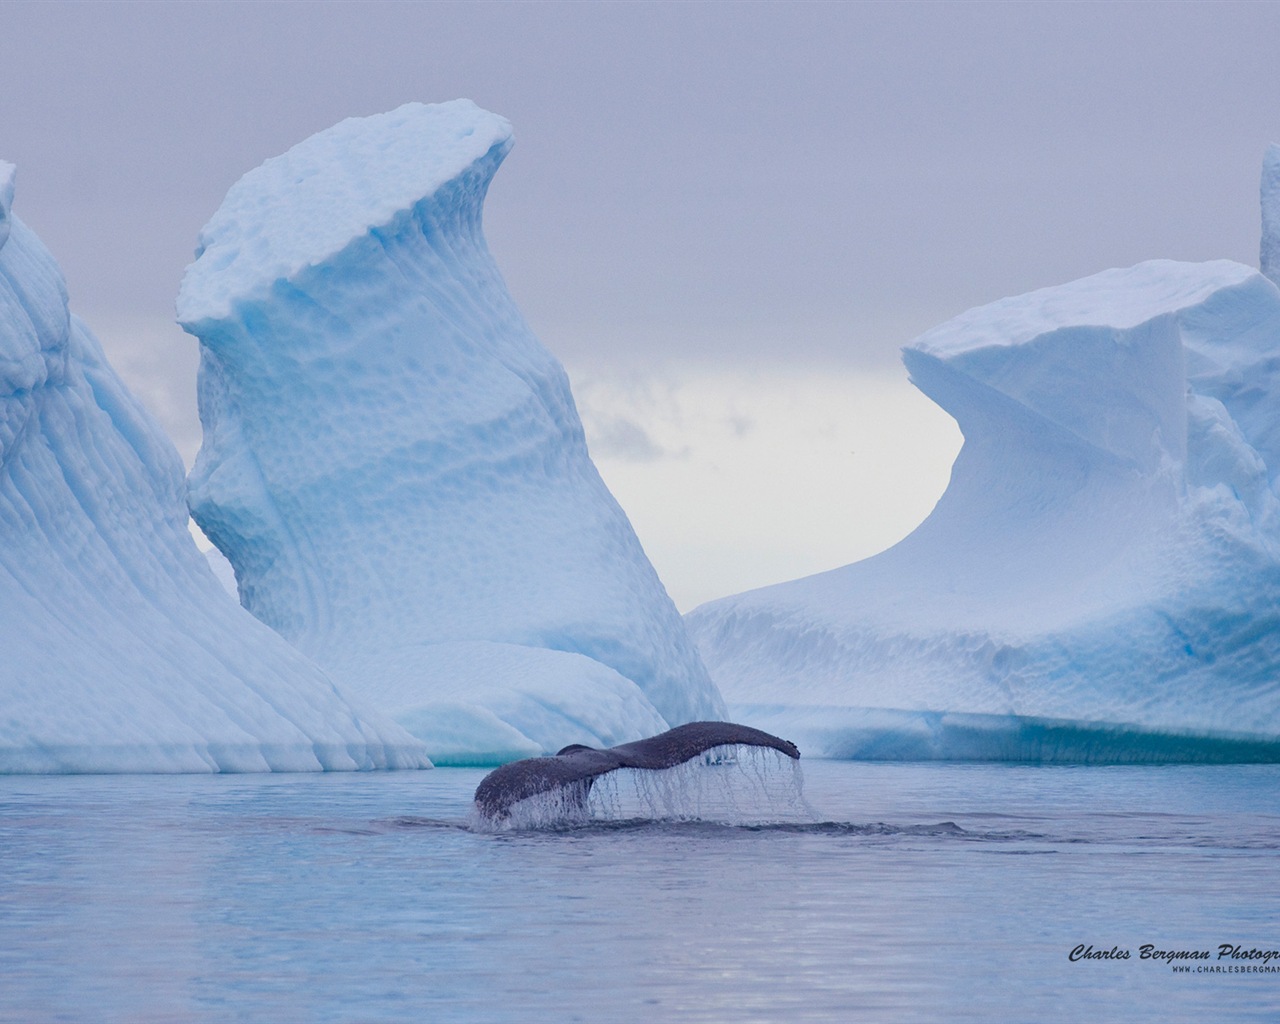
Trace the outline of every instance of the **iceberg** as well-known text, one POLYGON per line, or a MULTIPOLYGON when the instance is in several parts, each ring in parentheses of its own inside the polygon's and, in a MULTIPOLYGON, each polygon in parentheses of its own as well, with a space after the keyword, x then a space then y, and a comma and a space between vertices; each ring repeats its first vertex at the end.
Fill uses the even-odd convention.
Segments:
POLYGON ((391 721, 352 707, 320 669, 241 609, 214 578, 188 532, 183 466, 171 443, 115 376, 90 330, 70 312, 65 282, 50 253, 13 212, 14 167, 0 162, 0 773, 300 771, 430 766, 420 743, 391 721))
POLYGON ((234 567, 242 605, 320 664, 345 691, 392 715, 425 742, 436 763, 490 763, 552 751, 570 743, 611 746, 693 720, 723 717, 724 706, 635 534, 591 463, 565 372, 524 323, 483 240, 480 216, 489 181, 512 144, 507 121, 461 100, 437 105, 408 104, 386 114, 343 121, 243 176, 205 227, 177 299, 178 322, 200 341, 199 404, 205 439, 188 482, 191 514, 234 567))
POLYGON ((808 755, 844 758, 1081 761, 1280 760, 1280 367, 1280 292, 1272 281, 1240 263, 1151 261, 973 309, 917 339, 902 355, 913 382, 957 420, 965 439, 946 490, 929 517, 901 543, 864 562, 702 605, 686 619, 735 719, 794 739, 808 755))
POLYGON ((1262 235, 1260 249, 1260 268, 1263 274, 1275 283, 1280 284, 1280 144, 1268 146, 1264 159, 1261 181, 1262 235))

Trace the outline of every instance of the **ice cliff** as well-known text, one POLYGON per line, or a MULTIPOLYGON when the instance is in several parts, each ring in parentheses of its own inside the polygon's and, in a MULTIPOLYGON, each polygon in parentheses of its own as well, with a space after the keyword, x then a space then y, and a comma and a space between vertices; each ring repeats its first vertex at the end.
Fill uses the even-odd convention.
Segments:
POLYGON ((205 441, 188 483, 196 521, 234 565, 243 605, 328 670, 343 690, 393 714, 423 740, 438 763, 481 763, 554 750, 570 742, 611 745, 694 719, 721 716, 724 707, 633 531, 589 459, 565 372, 528 330, 506 289, 481 233, 482 206, 490 180, 512 143, 508 122, 463 100, 345 121, 243 176, 205 228, 178 298, 178 319, 201 343, 199 401, 205 441))
POLYGON ((1012 298, 970 311, 922 336, 903 352, 912 381, 956 419, 965 437, 947 489, 929 518, 899 545, 860 563, 704 605, 687 620, 735 718, 795 740, 809 756, 1131 761, 1280 759, 1280 381, 1280 290, 1243 264, 1155 261, 1012 298))
POLYGON ((176 451, 106 363, 96 339, 69 311, 65 281, 49 252, 13 214, 14 168, 0 162, 0 772, 182 772, 347 769, 427 765, 420 745, 395 724, 356 712, 321 671, 231 601, 210 572, 188 533, 182 466, 176 451))

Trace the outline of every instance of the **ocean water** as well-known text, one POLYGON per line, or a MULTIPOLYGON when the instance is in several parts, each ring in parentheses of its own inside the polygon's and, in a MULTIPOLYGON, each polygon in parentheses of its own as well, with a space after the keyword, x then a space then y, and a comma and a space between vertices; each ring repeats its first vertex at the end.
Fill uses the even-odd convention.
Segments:
POLYGON ((1273 1021, 1280 1018, 1280 960, 1218 958, 1221 946, 1280 951, 1280 766, 1092 767, 805 762, 803 808, 771 825, 741 813, 742 824, 628 818, 541 829, 485 831, 470 820, 470 799, 482 770, 286 776, 0 778, 0 1020, 13 1022, 754 1021, 1273 1021), (1208 953, 1209 960, 1143 959, 1143 949, 1208 953), (1130 957, 1071 959, 1072 950, 1089 947, 1130 957))

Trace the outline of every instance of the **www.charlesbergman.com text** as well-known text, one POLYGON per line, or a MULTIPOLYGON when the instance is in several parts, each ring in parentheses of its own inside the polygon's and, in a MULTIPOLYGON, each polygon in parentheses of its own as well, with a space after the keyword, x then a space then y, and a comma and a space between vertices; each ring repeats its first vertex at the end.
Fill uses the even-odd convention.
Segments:
POLYGON ((1108 960, 1113 961, 1137 960, 1169 965, 1175 973, 1213 973, 1217 974, 1264 973, 1280 974, 1280 949, 1267 949, 1230 943, 1221 943, 1215 949, 1163 949, 1152 943, 1139 945, 1136 958, 1130 948, 1114 945, 1109 948, 1082 943, 1074 947, 1067 956, 1071 962, 1108 960))

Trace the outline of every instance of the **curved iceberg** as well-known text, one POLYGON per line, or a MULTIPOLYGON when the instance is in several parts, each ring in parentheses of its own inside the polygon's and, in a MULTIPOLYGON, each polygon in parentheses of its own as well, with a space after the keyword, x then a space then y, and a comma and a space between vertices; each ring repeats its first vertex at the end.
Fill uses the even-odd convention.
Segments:
POLYGON ((13 165, 0 163, 0 772, 180 772, 342 769, 429 766, 419 743, 397 726, 357 712, 316 667, 236 605, 214 578, 188 533, 181 461, 172 446, 107 365, 96 339, 69 311, 65 283, 50 253, 12 212, 13 165))
POLYGON ((235 566, 242 604, 327 669, 344 689, 395 715, 425 740, 436 761, 483 763, 553 750, 571 742, 608 745, 723 712, 722 703, 629 523, 592 466, 564 370, 525 326, 483 241, 480 213, 489 182, 512 143, 508 122, 465 101, 435 105, 409 104, 387 114, 344 121, 242 177, 204 230, 178 299, 178 319, 201 343, 199 398, 205 441, 188 483, 196 521, 235 566))
POLYGON ((807 753, 836 757, 1062 760, 1280 760, 1280 419, 1280 290, 1253 269, 1226 261, 1198 264, 1153 261, 977 308, 926 334, 903 352, 913 382, 955 417, 965 437, 946 492, 926 521, 899 545, 858 564, 704 605, 686 619, 737 720, 792 737, 807 753))

